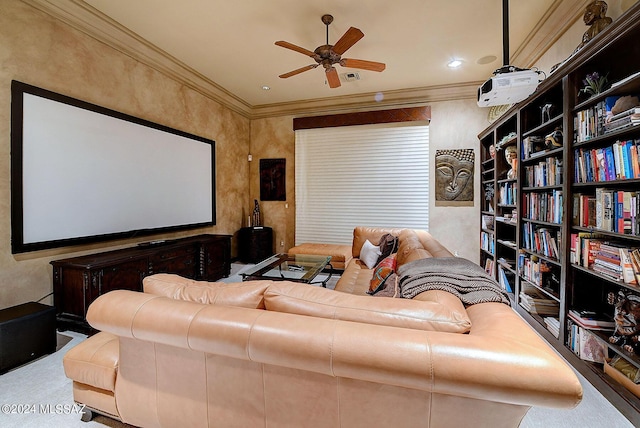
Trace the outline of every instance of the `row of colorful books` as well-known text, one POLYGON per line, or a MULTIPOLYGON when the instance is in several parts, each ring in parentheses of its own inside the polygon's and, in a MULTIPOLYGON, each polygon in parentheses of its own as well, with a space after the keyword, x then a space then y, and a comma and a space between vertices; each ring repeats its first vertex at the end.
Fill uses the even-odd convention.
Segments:
POLYGON ((489 232, 482 231, 481 234, 481 249, 491 254, 495 254, 495 252, 494 235, 491 233, 487 233, 489 232))
POLYGON ((573 201, 572 224, 576 226, 593 227, 599 230, 629 235, 640 235, 640 191, 615 190, 604 188, 595 188, 595 195, 575 193, 573 201))
POLYGON ((560 224, 562 222, 563 210, 563 192, 560 190, 554 190, 550 192, 536 193, 528 193, 524 194, 523 199, 522 211, 523 217, 532 220, 548 222, 560 224))
POLYGON ((599 102, 595 105, 587 109, 583 110, 577 112, 574 118, 574 142, 583 142, 593 138, 604 134, 604 126, 607 115, 607 108, 605 100, 599 102))
POLYGON ((574 118, 574 142, 582 142, 603 135, 610 132, 614 132, 628 127, 640 124, 640 107, 633 107, 613 115, 611 111, 617 97, 609 97, 589 108, 577 112, 574 118))
POLYGON ((587 183, 640 178, 640 140, 627 140, 625 141, 617 141, 610 146, 590 149, 581 148, 574 150, 574 182, 579 183, 587 183))
POLYGON ((517 186, 515 182, 509 182, 500 184, 499 189, 499 204, 506 205, 515 205, 517 200, 517 186))
POLYGON ((597 243, 603 240, 603 235, 590 232, 580 232, 576 233, 571 233, 570 238, 570 263, 579 265, 587 268, 593 264, 597 250, 597 243))
POLYGON ((611 242, 607 240, 600 234, 587 232, 571 233, 570 262, 593 270, 606 277, 616 281, 622 281, 628 284, 640 284, 640 249, 634 247, 630 247, 622 243, 611 242))
MULTIPOLYGON (((553 268, 547 262, 536 257, 532 257, 521 251, 518 256, 518 271, 520 276, 531 283, 544 288, 547 282, 545 276, 550 273, 553 268)), ((548 290, 551 292, 557 294, 560 290, 548 290)))
POLYGON ((629 284, 638 284, 635 276, 631 258, 631 249, 621 245, 606 241, 596 241, 595 246, 597 249, 591 268, 595 271, 607 277, 617 281, 623 281, 629 284))
POLYGON ((560 236, 559 231, 550 229, 545 227, 540 227, 536 226, 531 223, 525 223, 523 227, 524 248, 535 253, 557 260, 559 256, 560 240, 560 236))
POLYGON ((525 186, 530 187, 539 187, 559 185, 562 185, 562 159, 555 157, 549 157, 535 165, 526 166, 524 178, 525 186))

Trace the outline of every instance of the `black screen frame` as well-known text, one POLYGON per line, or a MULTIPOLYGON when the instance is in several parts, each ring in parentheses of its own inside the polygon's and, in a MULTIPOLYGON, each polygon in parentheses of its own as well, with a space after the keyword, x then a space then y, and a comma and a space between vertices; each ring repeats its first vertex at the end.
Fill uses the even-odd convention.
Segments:
POLYGON ((76 245, 90 244, 122 239, 126 239, 157 234, 212 226, 216 225, 216 174, 215 141, 94 104, 18 81, 12 79, 11 86, 11 241, 11 252, 15 254, 76 245), (66 104, 96 113, 175 135, 202 143, 211 145, 211 221, 198 222, 160 227, 142 228, 130 230, 123 230, 118 232, 35 242, 25 242, 24 236, 23 177, 23 132, 24 94, 29 94, 66 104))

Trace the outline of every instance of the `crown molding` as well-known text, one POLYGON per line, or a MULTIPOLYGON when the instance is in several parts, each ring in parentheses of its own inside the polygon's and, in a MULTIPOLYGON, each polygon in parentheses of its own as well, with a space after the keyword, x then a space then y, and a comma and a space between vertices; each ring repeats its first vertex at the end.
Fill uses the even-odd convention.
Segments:
MULTIPOLYGON (((260 105, 251 105, 223 88, 174 57, 161 50, 102 13, 80 0, 21 0, 25 3, 43 12, 81 32, 158 71, 249 119, 254 119, 286 115, 329 114, 350 111, 358 111, 384 109, 403 106, 422 105, 431 102, 476 99, 478 86, 483 82, 470 82, 453 85, 444 85, 388 91, 384 92, 382 101, 376 101, 376 94, 372 93, 260 105)), ((531 32, 523 45, 512 57, 513 63, 524 64, 519 66, 530 67, 581 15, 588 0, 556 0, 535 29, 531 32)))
POLYGON ((239 98, 172 56, 161 50, 121 25, 82 1, 74 0, 21 0, 25 3, 67 24, 73 28, 158 71, 211 99, 246 117, 251 117, 251 106, 239 98))
POLYGON ((592 0, 555 0, 531 32, 520 46, 510 58, 510 64, 517 65, 523 68, 531 68, 550 48, 577 20, 583 16, 585 8, 592 0))
POLYGON ((333 114, 346 112, 369 111, 401 107, 425 105, 433 102, 469 99, 477 100, 477 87, 483 82, 471 82, 459 84, 435 86, 389 91, 384 92, 382 100, 376 102, 376 93, 370 93, 328 98, 306 100, 289 103, 270 104, 255 106, 253 110, 252 119, 286 115, 303 116, 311 114, 333 114))

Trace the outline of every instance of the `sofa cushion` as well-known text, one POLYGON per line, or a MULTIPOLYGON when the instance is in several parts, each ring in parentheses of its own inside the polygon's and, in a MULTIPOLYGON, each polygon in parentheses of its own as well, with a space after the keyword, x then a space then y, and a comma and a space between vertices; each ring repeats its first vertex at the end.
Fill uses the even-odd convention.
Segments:
POLYGON ((361 249, 360 258, 365 264, 369 269, 373 269, 376 265, 381 254, 382 254, 379 247, 374 245, 368 240, 366 240, 361 249))
POLYGON ((376 298, 369 296, 358 296, 303 284, 285 281, 272 283, 265 292, 264 299, 266 310, 284 312, 317 317, 337 319, 365 323, 424 330, 457 333, 467 333, 471 327, 471 323, 462 304, 457 308, 437 302, 391 298, 384 297, 376 298))
POLYGON ((399 246, 397 254, 397 263, 399 267, 408 262, 421 258, 431 257, 431 254, 425 249, 416 232, 411 229, 404 229, 399 236, 399 246))
POLYGON ((398 237, 391 234, 384 234, 381 238, 379 242, 378 246, 380 250, 381 254, 378 259, 377 264, 379 264, 386 258, 392 254, 397 253, 398 247, 399 242, 398 237))
POLYGON ((76 346, 70 349, 63 357, 63 364, 65 375, 76 382, 88 385, 103 390, 114 392, 119 362, 119 340, 117 336, 106 332, 100 332, 88 338, 76 346))
POLYGON ((173 274, 156 274, 143 278, 143 292, 168 297, 175 299, 208 304, 245 307, 255 309, 264 309, 263 294, 272 281, 252 281, 233 283, 198 281, 186 278, 173 274))
POLYGON ((387 278, 377 292, 371 295, 375 297, 383 297, 402 298, 400 292, 399 283, 399 279, 396 273, 392 272, 387 278))
POLYGON ((360 258, 360 252, 363 245, 366 240, 373 242, 379 242, 382 236, 386 234, 390 234, 394 236, 399 236, 403 229, 401 228, 386 228, 376 227, 358 226, 354 228, 352 244, 352 254, 354 258, 360 258))

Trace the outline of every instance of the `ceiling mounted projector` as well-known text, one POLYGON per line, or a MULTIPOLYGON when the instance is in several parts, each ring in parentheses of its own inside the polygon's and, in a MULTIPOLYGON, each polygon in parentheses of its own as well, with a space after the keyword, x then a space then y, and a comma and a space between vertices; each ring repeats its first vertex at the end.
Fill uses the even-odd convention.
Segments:
POLYGON ((535 91, 539 82, 539 71, 518 69, 512 66, 506 66, 495 71, 493 76, 478 88, 477 103, 479 107, 486 107, 516 103, 525 99, 535 91))

